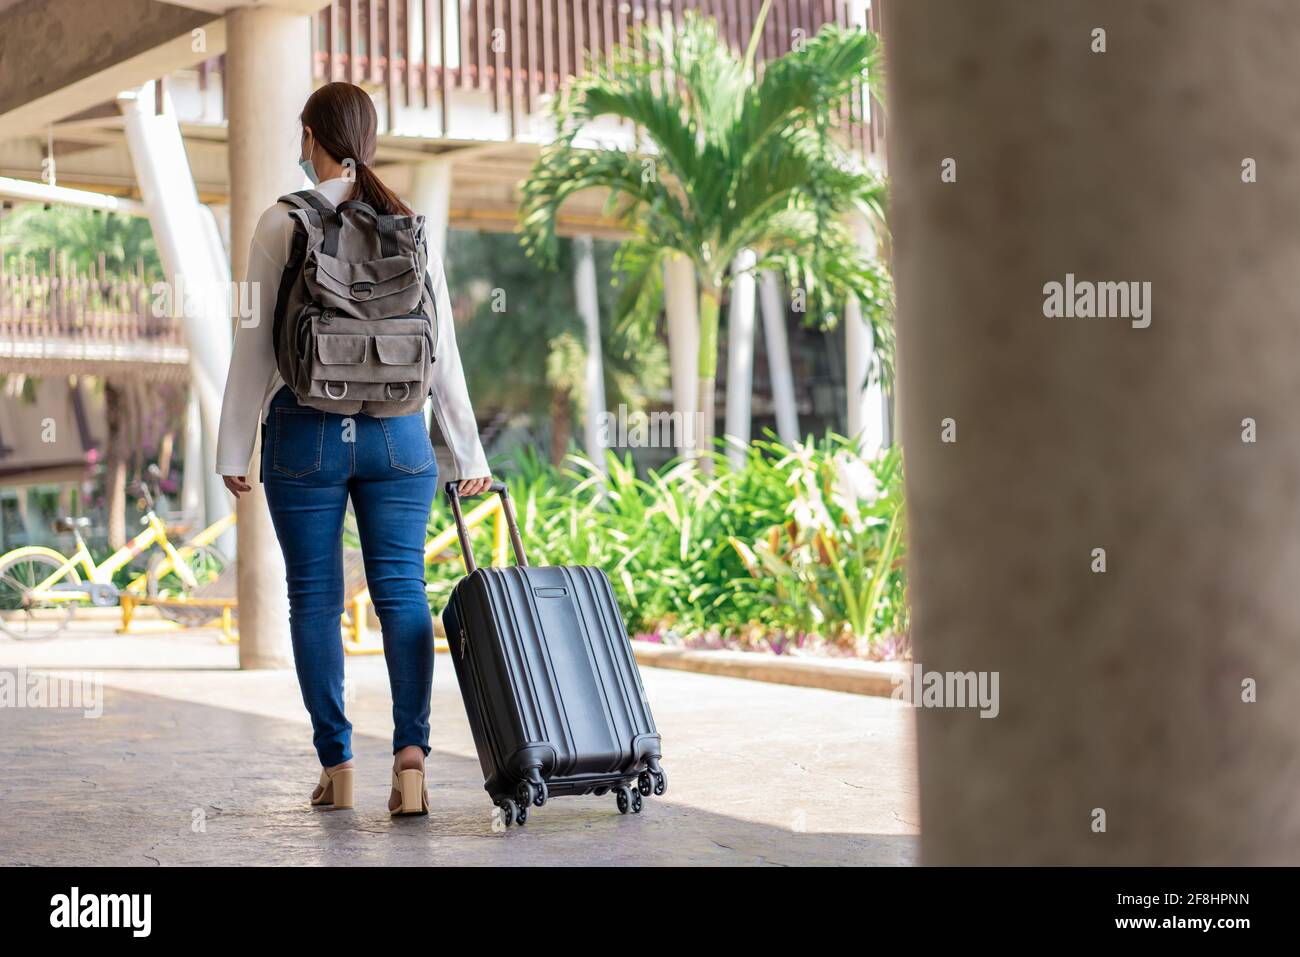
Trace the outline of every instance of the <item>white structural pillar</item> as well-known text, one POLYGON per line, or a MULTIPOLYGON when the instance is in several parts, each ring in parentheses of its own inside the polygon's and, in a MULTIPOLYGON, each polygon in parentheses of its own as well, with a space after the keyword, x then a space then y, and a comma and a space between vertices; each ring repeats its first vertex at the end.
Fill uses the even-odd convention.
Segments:
POLYGON ((780 279, 773 273, 766 271, 758 281, 766 351, 769 367, 778 437, 788 447, 799 440, 800 432, 786 325, 786 311, 781 292, 780 279))
POLYGON ((725 421, 725 432, 728 458, 733 468, 743 468, 751 435, 755 308, 755 273, 756 255, 752 250, 744 249, 733 260, 730 306, 727 337, 728 351, 725 421))
MULTIPOLYGON (((173 307, 184 323, 190 358, 191 385, 198 402, 203 435, 203 460, 214 462, 216 436, 231 347, 226 296, 229 288, 229 269, 219 250, 212 250, 206 238, 212 226, 210 213, 200 204, 179 127, 167 97, 163 113, 155 114, 153 84, 145 84, 133 99, 123 101, 128 146, 161 261, 170 288, 173 307)), ((230 512, 230 497, 219 477, 210 469, 204 470, 205 516, 210 522, 230 512)))
POLYGON ((602 415, 607 412, 596 274, 592 236, 580 235, 573 239, 575 292, 577 308, 583 322, 585 331, 585 387, 584 406, 586 455, 603 471, 605 467, 604 444, 601 427, 602 415))
MULTIPOLYGON (((871 324, 864 319, 860 304, 856 298, 850 298, 845 309, 847 422, 848 435, 859 439, 863 453, 872 456, 889 443, 889 424, 884 389, 874 348, 874 334, 871 324)), ((868 255, 874 257, 877 250, 875 232, 862 216, 855 215, 852 227, 859 244, 868 255)))
POLYGON ((204 484, 209 461, 204 454, 201 416, 196 390, 191 388, 187 397, 181 494, 181 507, 184 512, 195 514, 204 514, 204 484))
POLYGON ((417 164, 413 170, 410 201, 413 209, 426 217, 426 236, 431 249, 440 259, 445 258, 452 180, 452 166, 449 159, 434 159, 417 164))
POLYGON ((679 453, 693 451, 697 425, 699 330, 697 281, 693 262, 686 255, 674 254, 665 267, 665 302, 674 411, 678 423, 675 436, 679 453))
MULTIPOLYGON (((847 401, 847 431, 849 436, 858 438, 862 451, 868 455, 874 454, 891 442, 891 426, 885 394, 874 347, 874 333, 870 324, 864 321, 860 304, 855 298, 851 298, 845 308, 846 391, 847 401)), ((874 228, 860 215, 854 213, 850 224, 858 243, 869 256, 874 257, 878 251, 874 228)), ((851 23, 859 29, 866 29, 868 0, 851 0, 849 11, 851 23)))
MULTIPOLYGON (((302 175, 297 166, 300 141, 299 115, 311 88, 309 18, 262 7, 242 7, 227 12, 227 111, 229 119, 230 239, 234 275, 242 279, 247 273, 249 248, 260 214, 279 197, 302 186, 302 175)), ((293 665, 288 625, 288 609, 282 553, 276 540, 260 483, 254 480, 252 493, 241 496, 238 506, 239 553, 238 578, 241 668, 273 668, 293 665)), ((260 297, 275 296, 276 289, 261 289, 260 297)))

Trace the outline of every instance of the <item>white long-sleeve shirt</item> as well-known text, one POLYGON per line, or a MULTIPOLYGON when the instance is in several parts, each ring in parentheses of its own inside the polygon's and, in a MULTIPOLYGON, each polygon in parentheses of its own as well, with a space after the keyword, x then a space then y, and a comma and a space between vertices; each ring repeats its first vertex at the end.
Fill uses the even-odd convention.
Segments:
MULTIPOLYGON (((284 383, 275 363, 272 333, 275 305, 282 273, 291 251, 293 224, 287 205, 276 203, 261 215, 251 244, 246 288, 257 289, 256 314, 241 322, 237 330, 223 399, 216 455, 216 472, 221 475, 246 476, 259 426, 267 417, 269 404, 284 383)), ((467 391, 457 345, 449 295, 441 261, 430 251, 428 269, 437 303, 437 353, 433 368, 432 410, 447 448, 450 466, 441 477, 444 482, 483 477, 490 474, 467 391)), ((346 178, 322 181, 316 188, 334 206, 349 198, 353 183, 346 178)))

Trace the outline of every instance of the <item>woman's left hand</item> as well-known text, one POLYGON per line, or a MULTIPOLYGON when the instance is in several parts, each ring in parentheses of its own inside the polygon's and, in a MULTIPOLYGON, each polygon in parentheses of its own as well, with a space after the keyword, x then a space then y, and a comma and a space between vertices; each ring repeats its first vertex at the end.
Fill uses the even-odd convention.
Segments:
POLYGON ((457 491, 460 496, 471 496, 479 494, 488 490, 492 483, 491 475, 486 477, 467 479, 460 481, 457 491))

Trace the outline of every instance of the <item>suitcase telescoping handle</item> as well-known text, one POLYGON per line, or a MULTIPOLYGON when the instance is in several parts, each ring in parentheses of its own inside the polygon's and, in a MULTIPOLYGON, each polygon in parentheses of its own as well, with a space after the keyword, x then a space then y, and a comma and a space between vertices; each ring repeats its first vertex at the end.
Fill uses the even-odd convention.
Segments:
MULTIPOLYGON (((512 502, 506 484, 498 480, 493 480, 487 491, 500 495, 502 506, 517 564, 524 567, 528 565, 512 502)), ((468 532, 463 519, 460 503, 459 482, 446 482, 445 488, 453 513, 467 574, 472 574, 476 568, 468 532)))

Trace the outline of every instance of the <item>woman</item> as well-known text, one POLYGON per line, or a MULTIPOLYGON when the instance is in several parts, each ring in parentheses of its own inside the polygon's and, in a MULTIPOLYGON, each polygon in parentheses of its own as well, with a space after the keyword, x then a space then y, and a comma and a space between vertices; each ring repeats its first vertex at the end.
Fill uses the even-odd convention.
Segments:
MULTIPOLYGON (((367 583, 381 626, 393 700, 394 766, 389 807, 391 814, 428 813, 423 764, 428 751, 433 654, 432 621, 424 590, 424 534, 439 475, 422 414, 378 419, 362 414, 342 416, 301 406, 276 369, 272 339, 275 299, 293 239, 287 205, 275 204, 261 216, 251 245, 247 281, 258 292, 258 316, 238 330, 227 380, 219 432, 216 469, 235 497, 252 490, 246 475, 259 425, 263 428, 260 475, 286 567, 293 651, 303 699, 310 714, 322 773, 310 803, 351 808, 354 776, 350 736, 343 700, 344 659, 340 630, 343 601, 342 528, 347 502, 351 498, 363 554, 367 583)), ((302 110, 301 167, 320 194, 334 206, 348 199, 360 199, 383 213, 412 216, 412 211, 373 173, 377 119, 371 97, 354 84, 330 83, 315 91, 302 110)), ((457 349, 442 264, 431 254, 429 271, 438 305, 433 411, 446 441, 461 495, 477 494, 489 488, 490 474, 477 432, 457 349)))

